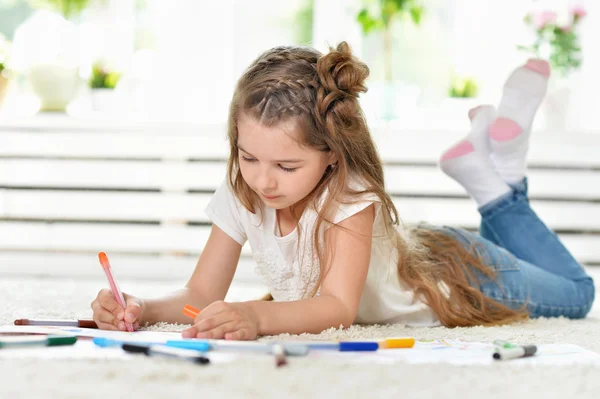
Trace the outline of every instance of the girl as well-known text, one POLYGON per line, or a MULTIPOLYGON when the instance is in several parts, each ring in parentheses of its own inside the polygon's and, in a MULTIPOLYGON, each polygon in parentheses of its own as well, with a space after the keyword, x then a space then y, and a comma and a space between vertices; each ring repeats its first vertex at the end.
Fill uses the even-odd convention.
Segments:
POLYGON ((413 326, 456 326, 495 325, 540 316, 585 317, 594 299, 593 280, 528 205, 525 159, 533 116, 545 93, 549 71, 548 63, 534 59, 513 72, 507 82, 497 111, 489 105, 471 110, 472 129, 468 136, 446 152, 439 161, 444 172, 459 182, 474 199, 482 216, 480 236, 457 228, 422 225, 410 228, 401 226, 394 204, 385 190, 382 165, 357 99, 370 70, 352 55, 346 42, 324 55, 311 48, 277 47, 259 56, 239 80, 231 103, 228 133, 231 150, 226 181, 218 188, 206 211, 213 223, 211 234, 186 288, 159 299, 141 299, 126 294, 127 309, 120 308, 109 290, 102 290, 91 304, 99 328, 125 330, 125 321, 136 326, 162 321, 185 324, 190 322, 181 312, 187 302, 202 309, 192 326, 182 333, 185 338, 255 339, 259 335, 318 333, 325 329, 359 323, 403 323, 413 326), (273 301, 224 302, 245 241, 249 241, 259 275, 270 290, 273 301))

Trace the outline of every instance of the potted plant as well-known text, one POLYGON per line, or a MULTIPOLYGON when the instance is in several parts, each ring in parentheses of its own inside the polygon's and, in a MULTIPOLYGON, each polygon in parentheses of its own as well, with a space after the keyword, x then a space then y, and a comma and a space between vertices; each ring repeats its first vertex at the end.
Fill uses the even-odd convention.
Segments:
POLYGON ((445 119, 459 120, 468 114, 468 111, 478 105, 478 101, 476 98, 479 92, 479 86, 474 78, 469 76, 460 76, 455 74, 451 78, 447 92, 448 98, 442 103, 444 116, 445 119))
POLYGON ((10 72, 8 64, 8 59, 10 48, 10 42, 0 33, 0 106, 1 108, 5 97, 8 90, 9 80, 9 76, 10 72))
POLYGON ((26 0, 38 11, 22 24, 15 33, 14 46, 19 55, 15 61, 15 65, 25 73, 34 92, 40 100, 40 111, 64 112, 67 106, 75 97, 81 85, 79 74, 80 47, 78 26, 72 21, 93 1, 89 0, 26 0))
POLYGON ((533 42, 527 45, 519 45, 518 49, 525 52, 533 57, 547 59, 552 69, 548 93, 544 102, 544 106, 547 126, 556 129, 565 129, 567 121, 571 82, 569 80, 570 76, 579 69, 582 61, 582 53, 579 41, 578 30, 581 22, 588 14, 582 6, 574 6, 566 14, 560 15, 552 10, 540 10, 528 13, 524 19, 525 24, 534 32, 533 42))
POLYGON ((454 76, 451 81, 448 92, 448 96, 451 98, 475 98, 478 93, 478 86, 476 82, 473 78, 469 77, 462 77, 454 76))
POLYGON ((91 75, 88 81, 88 84, 91 90, 92 108, 96 111, 107 111, 115 108, 114 91, 121 77, 121 73, 116 71, 104 61, 96 61, 92 67, 91 75))
POLYGON ((410 21, 419 27, 424 14, 424 7, 420 0, 369 0, 364 8, 359 11, 356 18, 360 25, 365 36, 377 31, 382 34, 383 56, 383 69, 384 79, 383 96, 382 100, 384 105, 383 118, 387 120, 396 118, 396 95, 397 89, 393 72, 393 64, 392 60, 393 52, 393 45, 392 28, 395 21, 401 19, 410 21))

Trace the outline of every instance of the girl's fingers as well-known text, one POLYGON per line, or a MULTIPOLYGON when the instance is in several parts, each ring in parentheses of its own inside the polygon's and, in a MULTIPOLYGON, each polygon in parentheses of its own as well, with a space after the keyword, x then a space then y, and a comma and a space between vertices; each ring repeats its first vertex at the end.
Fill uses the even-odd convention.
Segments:
POLYGON ((193 323, 199 322, 204 319, 215 315, 227 310, 231 308, 226 302, 222 301, 216 301, 205 307, 201 311, 197 316, 193 323))
POLYGON ((207 331, 199 332, 196 334, 196 338, 203 339, 223 339, 226 333, 229 333, 237 330, 237 321, 231 321, 221 325, 217 327, 207 331))
POLYGON ((113 324, 104 323, 97 321, 96 320, 96 324, 97 324, 99 329, 103 330, 107 330, 118 331, 118 328, 112 325, 113 324))
POLYGON ((111 290, 107 289, 102 289, 99 293, 96 300, 102 307, 117 317, 120 312, 123 312, 123 309, 117 302, 114 298, 111 290))
POLYGON ((254 337, 250 337, 250 334, 248 329, 243 328, 236 331, 225 333, 224 338, 224 339, 229 340, 248 340, 256 338, 254 337))
POLYGON ((117 328, 118 326, 119 319, 117 318, 111 313, 103 309, 100 310, 94 313, 94 319, 98 324, 98 322, 106 324, 110 324, 117 328))
POLYGON ((122 311, 116 315, 109 310, 104 307, 99 299, 97 299, 92 302, 91 307, 93 311, 93 319, 98 325, 100 329, 114 330, 118 330, 118 321, 123 319, 122 311))
POLYGON ((224 324, 235 321, 233 315, 227 311, 227 313, 223 312, 207 318, 201 320, 196 323, 191 327, 187 329, 182 332, 182 336, 185 338, 196 338, 200 332, 201 333, 206 332, 216 328, 224 324))
POLYGON ((141 314, 141 307, 140 303, 136 300, 130 299, 132 300, 127 300, 127 306, 124 312, 124 321, 128 323, 133 323, 137 321, 141 314))
POLYGON ((208 331, 216 328, 222 325, 239 319, 238 315, 233 312, 221 312, 209 317, 203 316, 204 318, 199 320, 194 326, 198 333, 208 331))

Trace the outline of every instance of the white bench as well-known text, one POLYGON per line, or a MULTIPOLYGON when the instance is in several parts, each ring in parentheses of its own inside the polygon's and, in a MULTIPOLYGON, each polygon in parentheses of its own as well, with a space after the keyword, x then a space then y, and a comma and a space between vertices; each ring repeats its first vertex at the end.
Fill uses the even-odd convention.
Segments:
MULTIPOLYGON (((225 137, 225 126, 153 125, 118 123, 81 122, 63 117, 50 118, 39 117, 23 121, 0 123, 0 275, 41 275, 90 276, 98 274, 96 253, 106 251, 117 266, 119 275, 150 278, 183 278, 189 276, 209 234, 210 223, 203 211, 213 192, 224 178, 228 147, 225 137)), ((600 134, 580 134, 568 141, 554 135, 549 138, 535 132, 530 157, 530 194, 533 207, 558 234, 579 260, 590 265, 600 264, 600 134)), ((461 132, 407 131, 389 128, 374 129, 373 133, 385 163, 387 191, 392 195, 404 222, 412 223, 424 220, 436 224, 446 224, 476 229, 480 220, 475 206, 458 184, 444 175, 436 166, 438 154, 461 136, 461 132)), ((236 280, 253 280, 249 248, 245 247, 236 280)))

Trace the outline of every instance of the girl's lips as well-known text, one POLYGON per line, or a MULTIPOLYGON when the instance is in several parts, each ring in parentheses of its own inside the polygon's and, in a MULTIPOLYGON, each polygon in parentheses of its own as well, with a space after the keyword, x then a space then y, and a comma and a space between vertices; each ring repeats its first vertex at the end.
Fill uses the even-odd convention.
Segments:
POLYGON ((263 194, 264 197, 270 200, 272 200, 277 198, 280 196, 268 196, 263 194))

